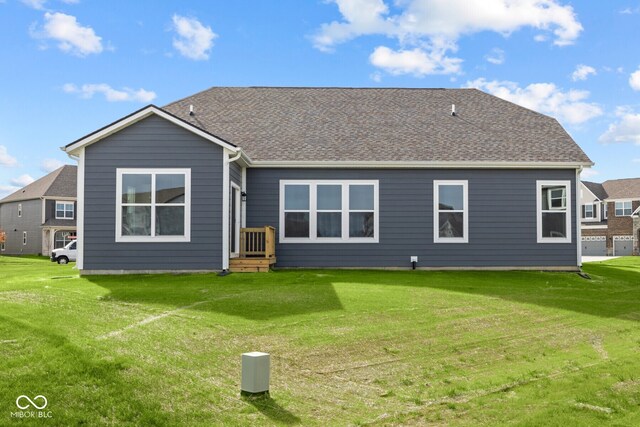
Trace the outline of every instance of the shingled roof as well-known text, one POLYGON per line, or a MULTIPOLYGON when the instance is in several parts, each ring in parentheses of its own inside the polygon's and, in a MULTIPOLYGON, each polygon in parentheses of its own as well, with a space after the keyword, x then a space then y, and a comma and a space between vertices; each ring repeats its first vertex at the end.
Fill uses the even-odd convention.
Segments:
POLYGON ((597 197, 600 201, 604 201, 607 197, 607 193, 604 188, 602 184, 593 182, 585 181, 581 181, 591 192, 593 195, 597 197))
POLYGON ((640 199, 640 178, 629 178, 627 179, 606 180, 602 185, 607 194, 606 198, 610 200, 621 199, 632 199, 636 200, 640 199))
POLYGON ((77 166, 70 165, 66 165, 59 168, 19 190, 0 200, 0 203, 4 203, 18 201, 36 199, 43 197, 75 198, 77 190, 76 182, 77 180, 77 166))
POLYGON ((413 161, 436 162, 564 162, 588 165, 592 162, 556 120, 475 89, 333 88, 215 87, 164 106, 164 110, 197 127, 241 147, 253 161, 297 161, 406 162, 413 161), (456 116, 451 115, 452 103, 456 105, 456 116), (194 109, 194 116, 189 115, 190 104, 194 109))

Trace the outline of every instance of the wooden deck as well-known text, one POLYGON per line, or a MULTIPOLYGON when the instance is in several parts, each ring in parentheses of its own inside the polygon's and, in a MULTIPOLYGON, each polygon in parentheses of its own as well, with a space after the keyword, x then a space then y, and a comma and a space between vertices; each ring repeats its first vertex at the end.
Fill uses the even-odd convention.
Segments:
POLYGON ((268 272, 271 266, 276 263, 275 250, 275 228, 270 226, 256 228, 242 228, 240 232, 240 246, 239 257, 230 259, 229 268, 231 272, 268 272))

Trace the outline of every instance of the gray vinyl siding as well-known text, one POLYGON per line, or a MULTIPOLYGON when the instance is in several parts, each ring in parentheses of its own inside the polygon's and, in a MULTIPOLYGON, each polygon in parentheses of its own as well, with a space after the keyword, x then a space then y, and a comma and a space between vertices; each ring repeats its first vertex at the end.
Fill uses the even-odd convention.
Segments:
MULTIPOLYGON (((45 223, 49 220, 56 220, 56 200, 51 200, 47 199, 49 200, 45 200, 45 223)), ((63 224, 66 226, 76 226, 77 217, 77 202, 73 202, 74 204, 74 219, 61 219, 56 221, 57 225, 63 224)), ((71 202, 66 200, 63 202, 71 202)))
POLYGON ((379 180, 379 243, 276 243, 277 267, 410 267, 410 256, 419 256, 418 267, 533 267, 538 266, 577 267, 577 254, 575 208, 575 170, 338 170, 316 169, 247 169, 247 227, 269 225, 279 228, 279 181, 286 179, 354 179, 379 180), (572 244, 537 244, 536 194, 536 180, 570 180, 572 195, 572 244), (469 243, 433 243, 433 180, 468 180, 469 211, 469 243))
POLYGON ((157 116, 151 116, 85 148, 85 159, 84 270, 218 270, 222 268, 222 200, 223 148, 157 116), (116 191, 116 168, 191 168, 191 242, 115 243, 116 191))
POLYGON ((9 255, 32 254, 42 254, 42 200, 38 199, 15 202, 11 202, 0 205, 0 226, 6 233, 5 251, 0 253, 9 255), (27 245, 23 245, 23 231, 27 231, 27 245), (22 216, 18 218, 18 205, 22 203, 22 216))
POLYGON ((230 163, 229 171, 230 173, 230 181, 242 188, 242 168, 236 163, 238 162, 236 162, 230 163))

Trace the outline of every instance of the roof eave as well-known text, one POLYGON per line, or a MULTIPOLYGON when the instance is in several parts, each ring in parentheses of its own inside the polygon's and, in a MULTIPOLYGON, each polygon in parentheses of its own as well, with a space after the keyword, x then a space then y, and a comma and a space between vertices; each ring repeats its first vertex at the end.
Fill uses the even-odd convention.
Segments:
POLYGON ((590 162, 510 162, 484 161, 267 161, 263 160, 261 161, 253 161, 250 166, 257 168, 358 168, 356 169, 368 168, 377 169, 375 168, 432 169, 535 169, 578 169, 586 167, 590 167, 594 164, 590 162))

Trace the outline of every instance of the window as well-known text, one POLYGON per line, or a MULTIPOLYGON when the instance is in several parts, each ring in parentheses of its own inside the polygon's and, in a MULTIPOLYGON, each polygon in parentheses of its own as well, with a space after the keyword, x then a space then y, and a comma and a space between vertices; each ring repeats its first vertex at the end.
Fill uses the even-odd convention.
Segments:
POLYGON ((75 232, 69 231, 57 231, 54 236, 54 249, 56 249, 64 247, 73 240, 75 239, 75 232))
POLYGON ((537 181, 537 239, 538 243, 571 243, 571 208, 570 181, 537 181))
POLYGON ((607 202, 604 202, 603 207, 603 216, 605 220, 608 219, 608 213, 607 211, 608 207, 607 202))
POLYGON ((62 202, 56 201, 56 216, 55 214, 56 219, 65 219, 72 220, 74 217, 74 202, 62 202))
POLYGON ((27 243, 27 231, 23 231, 23 245, 26 245, 27 243))
POLYGON ((142 242, 146 241, 163 242, 190 241, 190 192, 191 182, 189 169, 117 169, 117 179, 116 242, 142 242))
POLYGON ((468 181, 444 181, 436 180, 434 183, 434 242, 439 243, 468 243, 468 181))
POLYGON ((280 186, 280 242, 328 242, 341 243, 378 242, 378 181, 327 181, 281 181, 280 186))
POLYGON ((22 217, 22 204, 18 204, 18 217, 22 217))
POLYGON ((622 202, 615 202, 615 215, 618 216, 630 216, 632 213, 632 202, 630 201, 626 201, 622 202))
POLYGON ((5 251, 5 242, 0 242, 0 251, 5 251))
POLYGON ((592 204, 587 204, 585 205, 584 206, 584 214, 583 218, 587 219, 591 219, 594 218, 594 205, 592 204))

